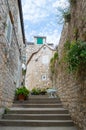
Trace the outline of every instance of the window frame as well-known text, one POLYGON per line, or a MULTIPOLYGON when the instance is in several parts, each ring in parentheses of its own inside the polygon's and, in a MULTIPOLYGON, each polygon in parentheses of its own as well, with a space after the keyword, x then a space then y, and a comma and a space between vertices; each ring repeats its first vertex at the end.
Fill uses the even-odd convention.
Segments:
POLYGON ((5 32, 5 36, 7 41, 9 45, 11 44, 12 34, 12 24, 9 14, 7 17, 5 32), (10 35, 9 33, 10 31, 10 35))

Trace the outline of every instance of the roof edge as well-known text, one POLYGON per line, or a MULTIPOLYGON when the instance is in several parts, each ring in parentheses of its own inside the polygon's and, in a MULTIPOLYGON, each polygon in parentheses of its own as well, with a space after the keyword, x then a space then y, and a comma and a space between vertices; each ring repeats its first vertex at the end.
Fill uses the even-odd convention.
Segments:
POLYGON ((23 18, 22 5, 21 0, 18 0, 19 9, 20 17, 21 25, 22 29, 23 41, 25 45, 26 43, 25 42, 25 38, 24 25, 23 18))
POLYGON ((33 53, 32 54, 28 60, 26 64, 28 65, 33 56, 39 52, 42 48, 43 46, 47 46, 50 50, 55 51, 56 51, 56 50, 49 47, 48 45, 44 44, 35 52, 33 53))

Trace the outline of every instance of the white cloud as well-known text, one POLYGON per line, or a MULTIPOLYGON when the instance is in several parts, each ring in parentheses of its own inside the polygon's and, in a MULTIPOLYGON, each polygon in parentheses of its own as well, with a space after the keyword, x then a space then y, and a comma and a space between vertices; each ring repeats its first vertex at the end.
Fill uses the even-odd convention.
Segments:
POLYGON ((34 1, 34 4, 37 6, 41 7, 42 6, 40 5, 45 6, 47 2, 46 0, 38 0, 34 1))
POLYGON ((58 7, 65 8, 68 6, 69 6, 68 0, 54 0, 52 3, 52 0, 22 0, 22 1, 23 8, 24 20, 28 20, 33 23, 37 23, 37 22, 41 21, 46 18, 51 14, 53 13, 53 14, 57 13, 56 10, 58 7))
POLYGON ((43 34, 47 37, 47 43, 53 43, 54 45, 58 45, 60 37, 60 35, 58 31, 57 32, 57 28, 56 30, 47 32, 45 33, 40 33, 43 34))
POLYGON ((57 1, 53 3, 53 7, 56 8, 60 7, 61 8, 65 8, 69 6, 69 4, 68 0, 57 0, 57 1))
POLYGON ((52 43, 56 44, 55 45, 59 43, 60 35, 59 31, 56 29, 59 28, 57 23, 55 20, 57 14, 56 9, 59 7, 64 8, 69 6, 68 2, 66 1, 68 0, 22 0, 23 10, 24 19, 25 23, 25 29, 26 39, 29 41, 33 41, 35 35, 46 36, 47 38, 47 42, 52 43), (45 24, 45 28, 44 25, 42 29, 43 21, 46 21, 47 19, 47 24, 43 23, 45 24), (35 25, 39 24, 38 28, 36 29, 33 28, 33 26, 37 26, 35 25), (49 19, 49 16, 51 16, 51 19, 49 19))
POLYGON ((60 37, 60 33, 56 30, 58 29, 53 30, 49 29, 47 31, 47 28, 45 27, 42 32, 37 32, 33 30, 31 33, 26 32, 26 33, 27 40, 31 41, 29 40, 34 41, 34 36, 46 36, 47 40, 46 42, 49 43, 53 43, 54 45, 58 45, 60 37))
POLYGON ((21 1, 23 2, 22 6, 23 4, 23 8, 24 20, 28 20, 34 23, 38 22, 42 20, 48 16, 50 12, 48 11, 50 11, 50 7, 45 5, 49 4, 48 3, 48 1, 44 0, 38 0, 34 1, 30 0, 25 0, 21 1))
POLYGON ((28 41, 33 41, 34 36, 37 35, 37 32, 33 30, 32 30, 29 34, 27 30, 25 33, 27 42, 28 41))
POLYGON ((24 28, 25 26, 25 30, 26 30, 30 27, 29 26, 28 24, 25 24, 24 28))

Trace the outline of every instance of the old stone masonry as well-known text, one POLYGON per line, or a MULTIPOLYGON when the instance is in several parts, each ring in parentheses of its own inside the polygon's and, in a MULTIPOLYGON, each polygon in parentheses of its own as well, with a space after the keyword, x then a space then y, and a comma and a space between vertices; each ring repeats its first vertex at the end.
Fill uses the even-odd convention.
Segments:
POLYGON ((86 0, 69 0, 70 6, 68 12, 63 14, 64 20, 64 24, 59 43, 55 49, 52 43, 47 43, 47 36, 34 36, 34 42, 30 42, 25 40, 24 24, 21 0, 0 0, 0 126, 12 126, 14 129, 14 126, 21 126, 34 127, 31 129, 35 129, 35 127, 40 127, 37 129, 44 127, 49 128, 53 128, 60 130, 86 130, 86 0), (19 88, 25 89, 26 95, 29 94, 29 99, 27 95, 23 101, 18 101, 18 96, 17 98, 19 88), (44 89, 48 91, 45 95, 39 94, 41 95, 35 95, 40 92, 44 89), (55 91, 54 95, 48 92, 55 91), (35 92, 31 93, 33 89, 35 92), (16 115, 19 114, 19 116, 16 115))

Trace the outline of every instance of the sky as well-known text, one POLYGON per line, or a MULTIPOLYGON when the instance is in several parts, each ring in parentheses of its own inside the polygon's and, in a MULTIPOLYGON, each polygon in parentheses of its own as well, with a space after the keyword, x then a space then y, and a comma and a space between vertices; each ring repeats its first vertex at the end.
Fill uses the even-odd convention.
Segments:
POLYGON ((62 30, 63 26, 63 24, 58 24, 57 20, 58 18, 57 14, 58 12, 57 8, 64 8, 68 6, 68 4, 67 0, 22 0, 23 17, 24 21, 25 36, 27 41, 30 42, 34 42, 34 36, 46 36, 47 40, 46 38, 47 43, 53 43, 54 45, 58 45, 62 30))

